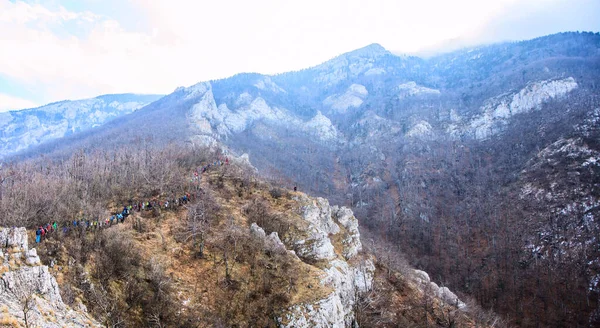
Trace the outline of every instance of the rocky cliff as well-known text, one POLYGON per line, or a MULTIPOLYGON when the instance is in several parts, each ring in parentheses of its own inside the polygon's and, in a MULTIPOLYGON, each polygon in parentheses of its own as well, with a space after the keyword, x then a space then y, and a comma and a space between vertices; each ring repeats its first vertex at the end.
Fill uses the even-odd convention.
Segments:
POLYGON ((311 199, 305 196, 299 196, 296 200, 302 205, 300 209, 303 222, 299 223, 297 233, 285 236, 283 241, 287 248, 293 250, 300 260, 315 266, 322 270, 320 285, 314 288, 330 288, 331 292, 325 297, 310 303, 296 304, 290 307, 285 315, 279 319, 283 327, 350 327, 355 320, 354 309, 357 294, 369 290, 372 285, 373 274, 375 269, 373 261, 370 257, 359 253, 362 248, 358 227, 358 223, 351 210, 344 207, 330 206, 328 201, 322 198, 311 199))
POLYGON ((103 327, 84 312, 73 310, 63 303, 57 282, 49 272, 47 266, 41 264, 35 248, 28 249, 27 233, 25 228, 0 228, 0 326, 5 325, 16 327, 103 327))
MULTIPOLYGON (((286 233, 281 239, 275 231, 268 235, 255 223, 251 224, 251 233, 267 240, 265 244, 277 249, 284 249, 299 261, 316 268, 320 271, 320 286, 312 286, 315 295, 325 296, 309 301, 291 305, 278 320, 281 327, 353 327, 358 325, 355 311, 359 295, 369 292, 373 287, 376 268, 376 258, 362 251, 358 221, 351 210, 345 207, 331 206, 327 200, 322 198, 312 198, 301 194, 293 198, 298 205, 301 219, 293 223, 292 233, 286 233)), ((440 287, 430 280, 429 276, 425 271, 415 270, 411 279, 419 290, 433 298, 437 298, 442 303, 466 311, 466 305, 451 291, 446 287, 440 287)))

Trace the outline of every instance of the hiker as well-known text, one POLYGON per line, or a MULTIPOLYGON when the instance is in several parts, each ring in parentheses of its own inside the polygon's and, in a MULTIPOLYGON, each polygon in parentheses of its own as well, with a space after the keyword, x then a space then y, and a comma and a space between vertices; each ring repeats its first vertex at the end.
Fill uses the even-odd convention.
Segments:
POLYGON ((36 243, 40 243, 41 239, 41 227, 39 227, 36 231, 36 240, 35 238, 36 243))
POLYGON ((296 187, 295 185, 293 189, 295 193, 297 190, 297 186, 296 187))
POLYGON ((56 231, 58 230, 58 225, 56 221, 54 221, 52 225, 53 226, 53 230, 56 231))
POLYGON ((41 225, 40 230, 41 239, 42 238, 44 238, 46 233, 46 231, 41 225))
POLYGON ((225 159, 225 164, 228 165, 229 165, 229 161, 227 156, 225 159))

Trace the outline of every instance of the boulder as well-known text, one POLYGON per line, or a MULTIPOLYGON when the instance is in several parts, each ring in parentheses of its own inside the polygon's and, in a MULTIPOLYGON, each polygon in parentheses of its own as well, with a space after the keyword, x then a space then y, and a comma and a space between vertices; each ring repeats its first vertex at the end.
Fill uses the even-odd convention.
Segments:
POLYGON ((430 278, 427 272, 420 270, 414 270, 415 277, 418 282, 424 283, 428 283, 430 282, 430 278))
POLYGON ((421 289, 424 293, 428 293, 433 295, 448 304, 455 306, 460 309, 466 308, 466 304, 460 300, 456 294, 446 287, 440 287, 435 283, 431 281, 429 275, 425 271, 419 270, 414 270, 414 278, 421 289))
POLYGON ((255 223, 252 223, 250 227, 250 231, 253 236, 264 239, 266 236, 264 229, 263 229, 255 223))
POLYGON ((3 230, 8 230, 6 244, 6 248, 14 247, 19 248, 23 250, 28 250, 28 239, 27 232, 25 228, 21 227, 22 228, 17 228, 5 229, 3 230))
POLYGON ((336 258, 335 250, 327 234, 321 231, 311 231, 309 234, 309 238, 297 241, 294 244, 294 250, 299 257, 310 262, 329 260, 336 258))

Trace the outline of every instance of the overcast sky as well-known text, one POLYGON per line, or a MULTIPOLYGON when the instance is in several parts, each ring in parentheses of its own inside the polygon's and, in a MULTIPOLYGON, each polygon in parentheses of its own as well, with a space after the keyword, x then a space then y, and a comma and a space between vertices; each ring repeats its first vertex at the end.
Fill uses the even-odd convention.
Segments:
POLYGON ((50 0, 25 1, 0 0, 0 111, 32 107, 57 100, 86 98, 108 93, 170 93, 178 86, 186 86, 202 81, 230 76, 240 72, 276 73, 313 66, 342 53, 378 42, 387 49, 396 53, 414 53, 447 50, 455 47, 509 40, 521 40, 564 31, 600 31, 600 0, 304 0, 300 1, 272 0, 50 0))

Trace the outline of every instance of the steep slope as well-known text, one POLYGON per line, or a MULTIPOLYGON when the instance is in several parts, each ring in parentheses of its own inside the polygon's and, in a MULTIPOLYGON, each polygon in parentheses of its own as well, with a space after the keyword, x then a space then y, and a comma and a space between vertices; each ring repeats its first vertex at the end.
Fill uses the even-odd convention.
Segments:
POLYGON ((51 140, 57 139, 101 125, 109 120, 132 112, 161 97, 157 95, 145 95, 122 94, 118 95, 105 95, 94 98, 72 101, 63 101, 50 104, 37 108, 0 113, 0 157, 4 157, 51 140))

